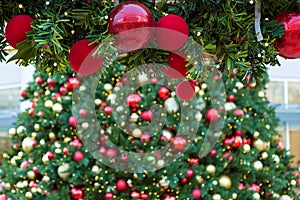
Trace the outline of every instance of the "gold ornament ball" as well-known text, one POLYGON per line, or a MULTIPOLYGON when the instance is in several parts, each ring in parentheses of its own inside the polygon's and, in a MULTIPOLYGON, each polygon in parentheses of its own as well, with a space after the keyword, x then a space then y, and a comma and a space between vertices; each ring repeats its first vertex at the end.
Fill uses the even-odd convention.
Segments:
POLYGON ((65 179, 71 174, 68 172, 68 171, 70 167, 69 164, 65 164, 60 166, 59 166, 57 170, 57 172, 60 178, 65 179))
POLYGON ((256 149, 260 151, 264 151, 265 149, 265 143, 260 139, 256 139, 258 140, 255 140, 253 144, 256 149))
POLYGON ((8 133, 10 134, 8 135, 15 135, 16 133, 16 129, 14 128, 10 128, 8 133))
POLYGON ((22 142, 22 146, 23 150, 27 153, 29 152, 33 149, 33 145, 34 141, 31 137, 26 137, 22 142))
POLYGON ((267 152, 263 152, 262 155, 262 159, 265 160, 268 158, 268 153, 267 152))
POLYGON ((255 200, 260 200, 260 194, 256 192, 257 193, 255 193, 252 195, 255 200))
POLYGON ((292 186, 296 186, 297 183, 296 180, 291 180, 291 184, 292 186))
POLYGON ((33 197, 32 193, 31 192, 27 192, 26 191, 25 196, 27 199, 32 199, 33 197))
POLYGON ((250 152, 251 148, 252 147, 248 144, 244 144, 243 147, 244 153, 246 153, 250 152))
POLYGON ((46 102, 45 100, 44 106, 47 108, 52 108, 53 106, 53 102, 51 100, 47 100, 46 102))
POLYGON ((263 165, 261 161, 255 161, 253 164, 254 168, 259 171, 263 169, 263 165))
POLYGON ((214 194, 212 198, 214 199, 212 200, 221 200, 222 199, 220 194, 214 194))
POLYGON ((233 199, 237 199, 238 195, 235 193, 233 193, 232 196, 233 199))
POLYGON ((213 165, 209 165, 206 167, 206 171, 211 174, 214 174, 216 170, 216 167, 213 165))
POLYGON ((198 175, 196 177, 197 182, 201 184, 202 183, 204 182, 204 178, 203 180, 202 176, 198 175))
POLYGON ((31 170, 27 172, 27 175, 30 180, 36 179, 34 178, 36 177, 35 173, 31 170))
POLYGON ((255 131, 253 135, 254 139, 258 139, 258 138, 260 134, 260 133, 256 131, 256 133, 255 131))
POLYGON ((27 129, 23 126, 19 126, 16 131, 17 133, 18 134, 24 133, 23 132, 27 129))
POLYGON ((44 176, 42 179, 43 182, 49 182, 50 181, 50 177, 48 176, 44 176))
POLYGON ((280 162, 280 159, 278 155, 274 154, 273 156, 272 154, 273 161, 277 164, 281 163, 280 162))
POLYGON ((287 195, 282 195, 280 198, 280 200, 291 200, 291 197, 287 195))
POLYGON ((132 131, 132 136, 136 138, 140 138, 142 134, 142 131, 139 129, 137 128, 132 131))
POLYGON ((10 190, 11 190, 11 186, 10 183, 6 183, 5 185, 5 189, 10 190))
POLYGON ((48 136, 50 140, 55 140, 56 138, 55 134, 52 132, 50 132, 48 136))
POLYGON ((38 124, 34 124, 34 129, 35 131, 39 131, 40 129, 40 125, 38 124))
POLYGON ((62 105, 59 103, 55 103, 52 108, 53 111, 56 112, 61 112, 63 109, 62 105))
POLYGON ((219 178, 219 182, 220 186, 226 188, 226 189, 230 189, 232 185, 232 182, 229 176, 225 175, 221 175, 219 178))
POLYGON ((92 172, 97 173, 97 174, 100 173, 100 168, 96 165, 95 164, 92 168, 92 172))

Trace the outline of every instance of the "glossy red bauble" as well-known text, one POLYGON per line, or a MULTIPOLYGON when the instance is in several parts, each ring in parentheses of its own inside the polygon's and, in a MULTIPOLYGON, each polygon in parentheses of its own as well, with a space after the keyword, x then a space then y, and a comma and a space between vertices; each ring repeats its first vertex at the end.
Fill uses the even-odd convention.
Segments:
POLYGON ((199 163, 199 158, 190 158, 190 164, 191 166, 195 165, 199 163))
POLYGON ((111 148, 107 149, 105 153, 106 157, 116 157, 118 155, 118 151, 114 148, 111 148))
POLYGON ((24 99, 27 95, 27 90, 26 89, 22 89, 21 91, 21 95, 24 99))
POLYGON ((120 51, 127 52, 134 51, 145 47, 151 40, 153 36, 153 28, 150 28, 155 26, 155 22, 151 12, 146 6, 138 2, 131 1, 127 1, 119 4, 113 9, 109 15, 109 19, 108 21, 109 25, 108 29, 109 33, 114 34, 114 41, 115 45, 120 51))
POLYGON ((216 149, 212 149, 210 153, 210 156, 213 157, 217 154, 217 153, 216 149))
POLYGON ((163 67, 162 66, 162 70, 169 78, 178 79, 185 78, 187 75, 186 64, 188 63, 185 59, 185 57, 186 56, 175 53, 170 53, 168 57, 168 63, 169 67, 167 69, 163 67))
POLYGON ((142 193, 140 198, 143 200, 148 200, 149 196, 147 193, 143 193, 143 195, 142 193))
POLYGON ((140 193, 136 192, 137 191, 132 191, 130 195, 131 198, 138 198, 136 199, 140 198, 140 193))
POLYGON ((62 86, 61 88, 60 86, 60 90, 59 90, 61 95, 63 95, 68 91, 67 88, 62 86))
POLYGON ((180 178, 180 183, 183 185, 187 184, 189 181, 189 179, 185 177, 181 179, 180 178))
POLYGON ((69 90, 73 90, 79 87, 80 83, 81 82, 77 79, 79 78, 73 77, 75 78, 69 78, 67 82, 67 89, 69 90))
POLYGON ((158 92, 157 93, 159 98, 163 100, 166 100, 170 95, 171 94, 169 89, 167 87, 163 86, 158 90, 158 92))
POLYGON ((74 71, 80 74, 87 75, 92 74, 99 70, 100 67, 102 66, 103 58, 98 58, 97 56, 93 56, 94 51, 97 46, 96 44, 90 45, 90 41, 86 39, 84 39, 76 42, 72 47, 70 51, 69 58, 70 65, 74 71))
POLYGON ((71 194, 72 198, 77 199, 82 199, 84 197, 84 193, 82 189, 74 188, 71 189, 71 194))
POLYGON ((242 136, 242 131, 241 130, 237 130, 234 132, 236 136, 242 136))
POLYGON ((142 99, 140 95, 136 94, 131 94, 127 97, 126 101, 127 105, 132 108, 136 108, 138 104, 142 99))
POLYGON ((187 169, 186 172, 186 177, 188 178, 192 178, 194 175, 194 171, 191 169, 187 169))
POLYGON ((189 81, 185 80, 186 81, 182 81, 177 85, 176 90, 177 97, 182 100, 187 100, 185 101, 192 100, 195 94, 195 87, 193 83, 189 81))
POLYGON ((116 184, 116 190, 119 192, 123 192, 127 191, 128 187, 127 182, 123 179, 119 179, 116 184))
POLYGON ((195 200, 200 200, 201 198, 201 196, 202 194, 200 189, 193 189, 192 192, 192 196, 193 196, 195 200))
POLYGON ((300 58, 300 12, 292 11, 286 11, 277 16, 275 19, 278 23, 282 23, 284 27, 284 35, 282 38, 278 39, 274 45, 275 47, 282 57, 287 58, 293 59, 296 58, 300 58))
POLYGON ((79 162, 84 159, 84 154, 80 151, 76 151, 73 156, 73 160, 76 162, 79 162))
POLYGON ((71 127, 76 128, 77 125, 76 124, 78 119, 74 116, 70 116, 68 120, 68 123, 71 127))
POLYGON ((111 106, 107 106, 104 108, 104 112, 108 115, 109 115, 113 112, 113 108, 111 106))
POLYGON ((233 146, 237 148, 239 148, 243 146, 243 141, 241 137, 242 136, 235 136, 233 143, 233 146))
POLYGON ((140 140, 142 142, 149 143, 151 140, 151 135, 146 133, 145 133, 141 135, 140 140))
POLYGON ((151 121, 152 117, 152 111, 150 110, 145 110, 147 111, 144 111, 141 113, 141 117, 143 121, 151 121))
POLYGON ((31 24, 34 20, 33 18, 27 15, 17 15, 8 21, 5 31, 5 36, 7 41, 13 48, 18 49, 17 44, 27 39, 27 37, 26 33, 32 30, 31 25, 31 24))
POLYGON ((70 142, 70 145, 77 149, 78 148, 82 146, 82 144, 80 140, 81 139, 74 139, 74 140, 70 142))
POLYGON ((156 40, 159 46, 163 49, 170 51, 176 50, 182 47, 186 42, 188 38, 189 30, 189 28, 187 22, 181 17, 177 15, 173 14, 169 14, 169 15, 162 17, 157 23, 157 29, 155 34, 156 40))
POLYGON ((114 200, 113 195, 113 193, 111 192, 107 192, 105 195, 105 200, 114 200))
POLYGON ((36 83, 40 85, 44 83, 44 81, 42 77, 37 77, 35 80, 36 83))
POLYGON ((238 108, 238 109, 235 110, 234 114, 237 116, 244 116, 244 111, 243 110, 238 108))
POLYGON ((86 109, 80 109, 79 113, 81 117, 86 117, 87 113, 86 109))
POLYGON ((54 153, 52 152, 47 152, 47 156, 49 160, 52 160, 54 157, 54 153))
POLYGON ((186 139, 180 136, 176 136, 172 142, 173 146, 173 149, 177 151, 183 151, 185 147, 187 144, 187 143, 186 139))
POLYGON ((217 110, 214 108, 209 109, 206 113, 205 117, 208 121, 212 122, 216 122, 219 118, 219 114, 217 110))
POLYGON ((235 95, 229 95, 227 99, 229 103, 230 102, 234 102, 235 100, 235 95))

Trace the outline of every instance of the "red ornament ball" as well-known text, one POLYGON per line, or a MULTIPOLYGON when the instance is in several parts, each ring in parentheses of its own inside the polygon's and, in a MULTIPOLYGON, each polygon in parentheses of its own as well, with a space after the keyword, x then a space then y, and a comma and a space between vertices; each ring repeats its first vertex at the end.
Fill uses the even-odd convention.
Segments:
POLYGON ((107 192, 105 195, 105 200, 114 200, 113 195, 113 193, 111 192, 107 192))
POLYGON ((234 139, 234 141, 233 146, 237 148, 239 148, 243 146, 243 141, 241 136, 236 136, 234 139))
POLYGON ((40 85, 44 83, 44 81, 42 77, 37 77, 35 80, 36 83, 40 85))
POLYGON ((227 99, 229 103, 230 102, 234 102, 235 100, 235 95, 229 95, 227 99))
POLYGON ((131 198, 140 198, 140 193, 136 192, 137 191, 132 191, 130 195, 131 198))
POLYGON ((188 178, 192 178, 194 175, 194 171, 191 169, 187 169, 186 172, 186 177, 188 178))
POLYGON ((202 194, 200 189, 193 189, 192 192, 192 196, 193 196, 195 200, 200 200, 201 198, 201 196, 202 194))
POLYGON ((81 117, 86 117, 87 113, 86 109, 80 109, 79 113, 81 117))
POLYGON ((113 9, 109 15, 109 22, 108 20, 109 25, 108 29, 109 33, 114 34, 114 41, 117 48, 121 51, 127 52, 134 51, 140 49, 144 47, 149 43, 153 36, 153 31, 150 27, 155 27, 155 21, 153 16, 150 10, 144 5, 138 2, 131 1, 127 1, 119 4, 113 9))
POLYGON ((69 78, 67 82, 67 89, 69 90, 73 90, 79 87, 80 83, 81 82, 77 79, 79 78, 73 77, 75 78, 69 78))
POLYGON ((176 136, 172 142, 174 150, 179 151, 183 151, 185 147, 187 144, 187 143, 186 139, 180 136, 176 136))
POLYGON ((186 42, 188 38, 189 30, 189 28, 187 22, 181 17, 177 15, 173 14, 169 14, 169 15, 162 17, 157 23, 157 29, 155 34, 156 40, 159 46, 163 49, 170 51, 176 50, 182 47, 186 42))
POLYGON ((217 121, 219 117, 219 113, 218 112, 215 108, 213 108, 209 109, 206 113, 205 117, 208 121, 212 122, 216 122, 217 121))
POLYGON ((163 100, 166 100, 170 95, 170 91, 167 87, 163 86, 158 90, 158 92, 157 93, 159 98, 163 100))
POLYGON ((106 157, 116 157, 118 153, 116 149, 114 148, 111 148, 107 149, 105 153, 106 157))
POLYGON ((189 179, 185 177, 181 179, 180 182, 183 186, 184 185, 188 183, 189 181, 189 179))
POLYGON ((284 35, 282 38, 278 39, 274 45, 275 47, 282 57, 291 59, 300 58, 300 12, 292 11, 287 11, 278 15, 275 19, 278 23, 282 23, 284 27, 284 35))
POLYGON ((244 111, 243 110, 238 108, 238 109, 235 110, 234 114, 237 116, 244 116, 244 111))
POLYGON ((151 121, 152 117, 152 111, 150 110, 145 110, 147 111, 143 111, 141 114, 141 116, 142 120, 147 121, 151 121))
POLYGON ((84 197, 84 193, 82 189, 76 188, 72 188, 71 191, 71 197, 75 199, 82 199, 84 197))
POLYGON ((168 64, 169 66, 166 70, 163 66, 162 69, 162 71, 170 78, 176 79, 185 78, 187 75, 186 64, 189 63, 185 60, 185 56, 177 54, 178 53, 170 53, 168 57, 168 64))
POLYGON ((27 39, 27 37, 26 33, 32 30, 31 25, 31 24, 34 20, 33 18, 27 15, 25 15, 21 14, 23 15, 18 15, 13 17, 13 18, 8 21, 5 31, 5 36, 7 41, 13 48, 18 49, 17 44, 27 39))
POLYGON ((77 125, 76 124, 78 119, 74 116, 70 116, 72 117, 69 117, 68 122, 69 126, 74 127, 72 128, 76 128, 77 125))
POLYGON ((54 153, 52 152, 47 152, 47 156, 49 160, 52 160, 54 157, 54 153))
POLYGON ((199 163, 199 158, 190 158, 190 162, 189 160, 191 166, 195 165, 199 163))
POLYGON ((97 46, 96 44, 90 45, 89 46, 90 42, 88 39, 84 39, 77 41, 72 47, 70 51, 69 58, 70 65, 74 71, 80 74, 87 75, 92 74, 99 70, 102 64, 103 60, 103 58, 98 58, 97 56, 93 56, 94 51, 97 46))
POLYGON ((210 153, 210 156, 213 157, 217 154, 217 150, 216 149, 212 149, 210 153))
POLYGON ((73 156, 73 160, 76 162, 79 162, 84 159, 84 154, 80 151, 76 151, 73 156))
POLYGON ((27 92, 26 94, 27 90, 26 89, 22 89, 21 91, 21 95, 23 98, 27 97, 27 92))
POLYGON ((235 133, 236 136, 242 136, 242 131, 240 130, 236 130, 235 133))
POLYGON ((123 179, 119 179, 116 184, 116 190, 119 192, 123 192, 127 191, 128 187, 128 186, 125 180, 123 179))
POLYGON ((132 108, 136 108, 138 104, 142 99, 140 95, 136 94, 131 94, 127 97, 126 101, 127 105, 132 108))
POLYGON ((195 94, 195 88, 193 83, 189 81, 185 80, 187 81, 182 81, 177 85, 176 89, 176 93, 179 99, 184 100, 192 100, 195 94))
POLYGON ((111 106, 107 106, 104 108, 104 112, 108 115, 109 115, 113 112, 113 108, 111 106))

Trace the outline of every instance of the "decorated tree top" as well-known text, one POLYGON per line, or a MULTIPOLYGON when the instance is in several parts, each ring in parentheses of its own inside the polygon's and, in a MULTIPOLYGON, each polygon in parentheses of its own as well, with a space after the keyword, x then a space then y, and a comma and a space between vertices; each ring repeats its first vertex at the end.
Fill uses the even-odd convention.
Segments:
MULTIPOLYGON (((297 0, 268 0, 263 2, 250 0, 237 1, 233 0, 198 0, 186 1, 182 0, 168 1, 164 0, 160 1, 139 0, 145 7, 149 9, 156 23, 164 16, 168 14, 176 14, 185 20, 188 25, 188 35, 201 45, 208 55, 214 58, 220 70, 237 70, 241 76, 249 75, 256 77, 264 72, 266 64, 278 64, 277 57, 278 53, 273 45, 284 33, 284 27, 274 20, 277 15, 290 10, 299 11, 300 7, 297 0)), ((27 39, 17 45, 18 53, 12 60, 19 60, 20 65, 34 64, 38 69, 47 72, 54 72, 65 71, 69 63, 68 57, 71 48, 76 41, 87 38, 92 44, 99 44, 112 37, 110 19, 110 15, 117 2, 102 0, 75 0, 71 1, 55 0, 38 0, 34 2, 19 0, 2 0, 0 4, 0 26, 1 52, 0 59, 4 60, 6 55, 10 48, 5 40, 5 24, 16 15, 24 14, 32 17, 31 31, 27 32, 27 39)), ((148 62, 151 54, 151 61, 162 63, 167 62, 166 56, 169 52, 156 50, 143 49, 138 51, 128 52, 118 58, 128 67, 132 68, 139 64, 148 62)), ((192 77, 196 72, 193 59, 189 59, 189 64, 192 77)), ((18 28, 24 21, 15 22, 11 29, 18 28)), ((164 23, 177 25, 178 20, 174 19, 164 23)), ((199 52, 195 52, 195 55, 187 55, 187 59, 196 57, 199 52)), ((103 49, 97 48, 98 55, 103 54, 103 49)), ((180 47, 189 49, 187 44, 180 47)), ((104 62, 105 67, 111 62, 104 62)), ((157 38, 153 40, 159 42, 157 38)))

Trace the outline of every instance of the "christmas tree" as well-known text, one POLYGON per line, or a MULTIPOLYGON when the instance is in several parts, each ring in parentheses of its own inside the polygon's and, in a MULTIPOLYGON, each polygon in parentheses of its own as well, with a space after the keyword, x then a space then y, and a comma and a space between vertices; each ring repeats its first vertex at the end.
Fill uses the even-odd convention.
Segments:
MULTIPOLYGON (((167 200, 174 199, 295 199, 299 180, 291 163, 292 156, 285 150, 275 129, 278 122, 273 109, 269 107, 264 91, 268 78, 265 71, 267 65, 278 65, 277 54, 293 59, 299 57, 296 42, 297 24, 287 25, 299 18, 297 1, 217 1, 208 0, 198 1, 114 1, 42 1, 30 2, 13 0, 0 2, 1 44, 2 49, 9 47, 6 42, 19 51, 8 61, 17 60, 20 65, 34 64, 37 69, 34 80, 22 94, 23 98, 32 102, 31 108, 19 115, 14 127, 9 132, 12 138, 12 150, 3 155, 1 199, 163 199, 167 200)), ((1 50, 2 60, 6 52, 1 50)))

